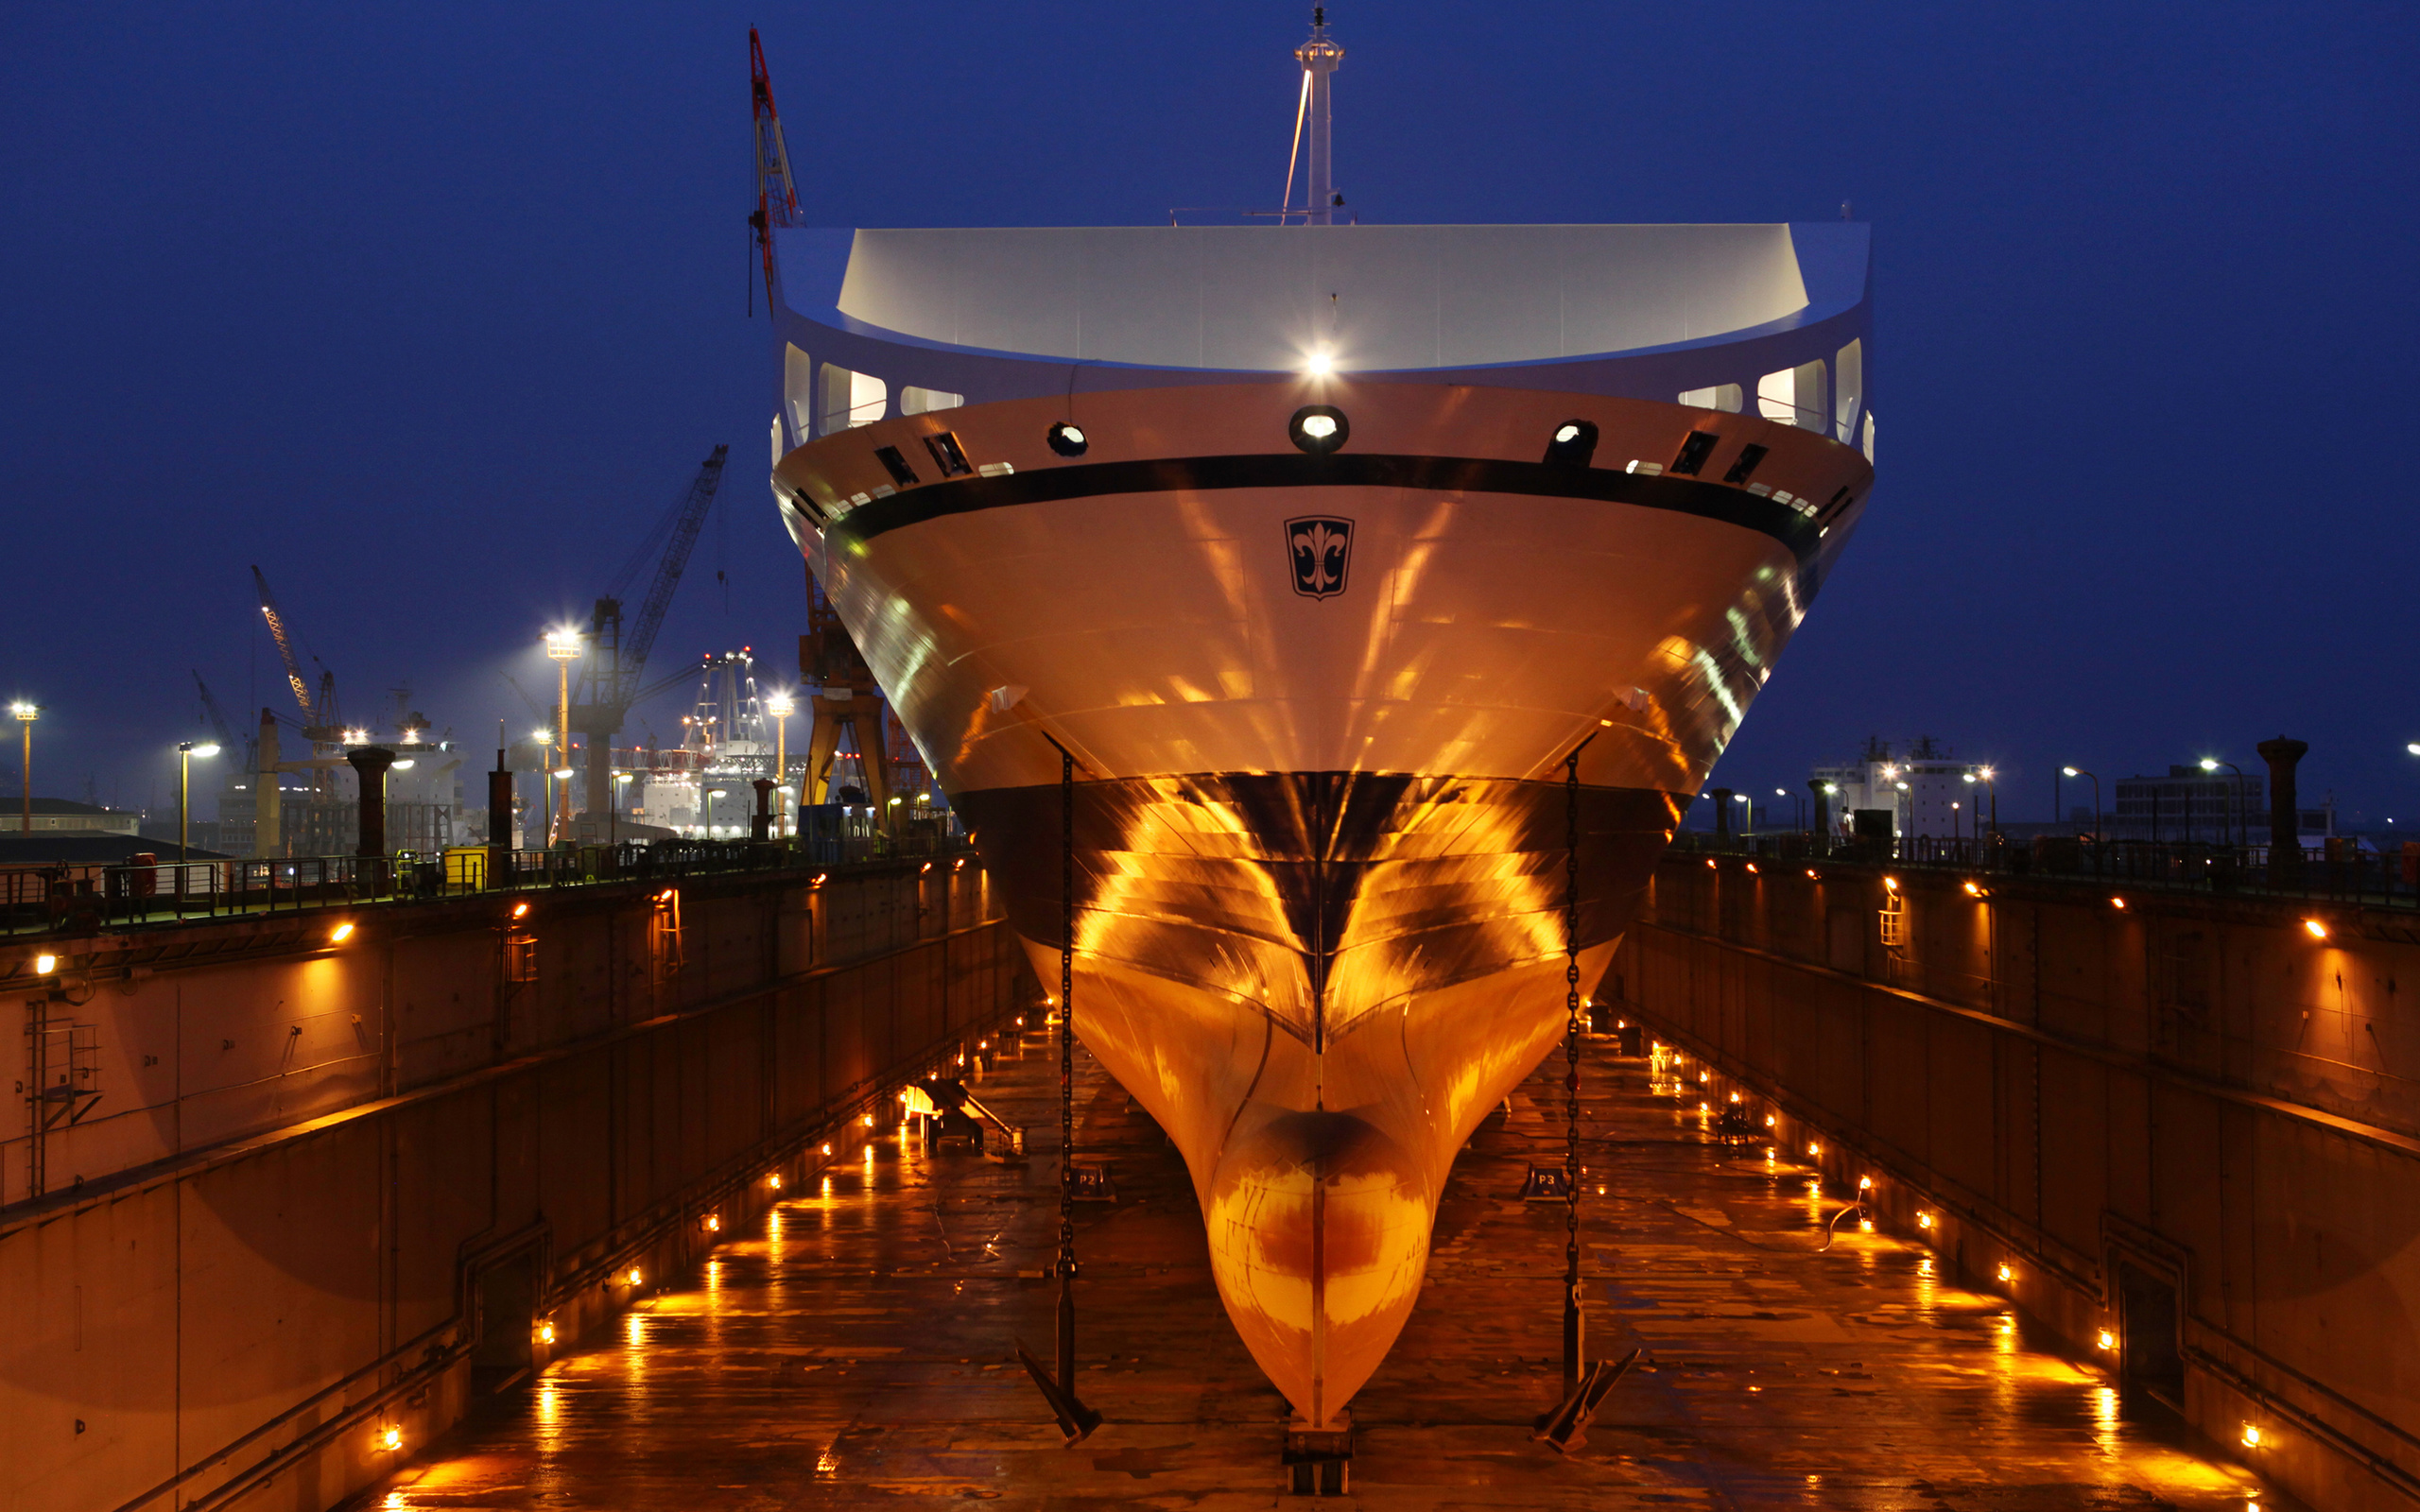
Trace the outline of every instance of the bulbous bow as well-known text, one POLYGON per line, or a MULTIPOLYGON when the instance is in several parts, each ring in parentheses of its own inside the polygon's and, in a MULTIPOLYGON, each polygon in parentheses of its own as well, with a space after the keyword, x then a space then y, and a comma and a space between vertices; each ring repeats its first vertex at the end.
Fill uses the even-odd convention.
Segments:
POLYGON ((1212 1177, 1205 1214, 1214 1276, 1231 1317, 1258 1364, 1311 1426, 1324 1427, 1382 1362, 1409 1316, 1425 1275, 1435 1197, 1425 1161, 1360 1116, 1343 1112, 1247 1109, 1247 1122, 1227 1143, 1212 1177))

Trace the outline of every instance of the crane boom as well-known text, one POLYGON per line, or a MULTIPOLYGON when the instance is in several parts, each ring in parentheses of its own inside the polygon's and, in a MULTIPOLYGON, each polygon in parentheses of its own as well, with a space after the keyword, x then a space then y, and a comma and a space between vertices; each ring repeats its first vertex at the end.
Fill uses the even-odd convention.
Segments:
POLYGON ((625 709, 629 706, 648 655, 719 486, 730 447, 718 444, 690 485, 670 539, 634 624, 629 646, 621 658, 616 696, 625 709))
POLYGON ((646 662, 721 481, 730 447, 717 444, 669 513, 651 528, 637 556, 618 574, 608 593, 596 601, 578 696, 570 713, 571 728, 586 736, 588 812, 602 813, 614 802, 610 782, 612 743, 634 705, 656 690, 641 690, 646 662), (645 597, 626 637, 619 592, 661 540, 665 544, 645 597))
POLYGON ((769 89, 769 79, 758 33, 752 26, 750 32, 752 99, 759 185, 759 205, 750 220, 762 253, 769 312, 774 295, 774 258, 770 229, 792 227, 802 222, 783 131, 769 89))
POLYGON ((317 717, 306 681, 302 675, 298 657, 283 616, 260 569, 255 565, 251 568, 255 581, 259 604, 282 660, 288 683, 307 722, 317 717))
POLYGON ((237 745, 223 712, 198 669, 191 669, 202 705, 210 724, 222 747, 233 750, 237 745))

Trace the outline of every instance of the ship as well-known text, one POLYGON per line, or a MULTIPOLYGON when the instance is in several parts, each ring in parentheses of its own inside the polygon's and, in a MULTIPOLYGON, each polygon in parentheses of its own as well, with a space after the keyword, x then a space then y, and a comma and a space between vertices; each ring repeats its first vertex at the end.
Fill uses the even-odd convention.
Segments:
POLYGON ((755 62, 760 235, 774 340, 770 486, 782 521, 1002 890, 1009 918, 1046 985, 1071 945, 1074 1032, 1182 1151, 1201 1202, 1219 1297, 1255 1360, 1310 1429, 1334 1425, 1392 1346, 1419 1295, 1440 1194, 1458 1149, 1571 1029, 1574 1001, 1596 991, 1657 861, 1855 530, 1874 481, 1868 227, 1846 219, 1763 224, 1385 225, 1362 222, 1333 186, 1330 90, 1344 51, 1321 16, 1300 50, 1305 201, 1254 221, 1098 228, 825 229, 801 215, 760 50, 755 62))

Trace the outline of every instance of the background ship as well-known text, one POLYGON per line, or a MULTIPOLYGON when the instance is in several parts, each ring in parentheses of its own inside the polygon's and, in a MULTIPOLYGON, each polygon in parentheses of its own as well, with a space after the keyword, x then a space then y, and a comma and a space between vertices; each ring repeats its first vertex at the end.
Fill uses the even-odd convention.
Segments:
POLYGON ((772 486, 785 522, 937 779, 966 818, 1045 981, 1056 981, 1072 871, 1077 1032, 1184 1151, 1201 1200, 1219 1292, 1247 1346, 1310 1426, 1329 1425, 1386 1354, 1418 1294, 1437 1196, 1457 1148, 1565 1026, 1565 878, 1576 870, 1582 988, 1600 975, 1659 852, 1760 687, 1858 518, 1871 479, 1867 230, 1859 225, 1340 226, 1327 166, 1327 79, 1343 56, 1321 26, 1303 49, 1311 209, 1259 227, 845 231, 803 225, 759 57, 756 86, 766 274, 780 353, 772 486))

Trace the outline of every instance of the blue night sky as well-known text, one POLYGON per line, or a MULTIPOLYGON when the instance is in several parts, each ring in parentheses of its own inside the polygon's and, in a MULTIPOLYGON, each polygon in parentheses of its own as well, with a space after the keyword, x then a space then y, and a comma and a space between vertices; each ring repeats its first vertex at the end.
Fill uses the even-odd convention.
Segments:
MULTIPOLYGON (((752 642, 779 674, 803 621, 801 571, 760 478, 771 369, 761 301, 749 320, 747 25, 760 25, 810 221, 833 225, 1150 224, 1173 206, 1270 205, 1281 191, 1307 5, 1220 5, 26 7, 0 53, 1 497, 7 499, 4 693, 39 698, 38 791, 141 804, 173 793, 172 743, 196 733, 195 667, 234 715, 284 698, 246 569, 258 562, 358 719, 380 713, 393 685, 473 747, 527 712, 496 669, 539 692, 541 628, 586 607, 717 441, 735 460, 654 662, 752 642)), ((1338 180, 1365 219, 1388 222, 1764 221, 1831 218, 1845 199, 1876 228, 1877 488, 1866 524, 1715 778, 1763 794, 1878 735, 1927 733, 2004 768, 2003 818, 2045 817, 2060 761, 2118 776, 2210 753, 2253 765, 2252 744, 2282 730, 2310 741, 2304 792, 2335 792, 2353 823, 2420 819, 2420 712, 2412 709, 2414 507, 2403 494, 2413 360, 2414 12, 2392 6, 1358 6, 1339 4, 1338 180)))

